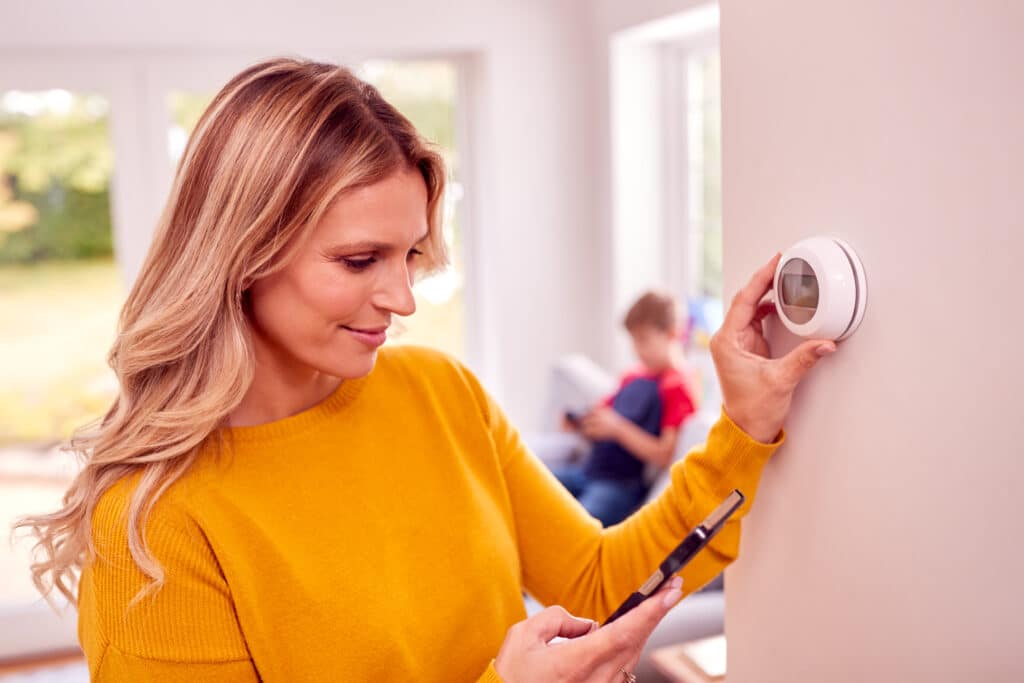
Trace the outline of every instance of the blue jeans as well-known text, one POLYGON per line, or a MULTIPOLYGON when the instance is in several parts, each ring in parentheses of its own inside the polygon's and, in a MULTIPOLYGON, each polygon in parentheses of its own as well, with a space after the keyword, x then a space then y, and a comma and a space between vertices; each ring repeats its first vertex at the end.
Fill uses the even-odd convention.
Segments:
POLYGON ((573 464, 557 466, 552 470, 556 477, 583 506, 588 512, 606 527, 621 522, 642 505, 648 493, 648 486, 640 479, 615 480, 611 479, 589 479, 583 472, 582 466, 573 464))

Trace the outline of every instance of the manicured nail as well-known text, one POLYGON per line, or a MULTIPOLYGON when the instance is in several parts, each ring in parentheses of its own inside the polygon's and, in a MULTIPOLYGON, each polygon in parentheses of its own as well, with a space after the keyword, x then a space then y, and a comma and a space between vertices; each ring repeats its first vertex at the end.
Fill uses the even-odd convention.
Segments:
POLYGON ((681 576, 675 575, 668 584, 669 590, 665 595, 663 599, 663 606, 667 607, 671 607, 678 602, 681 597, 682 593, 681 589, 683 584, 683 580, 681 576))
POLYGON ((836 349, 834 344, 825 343, 827 344, 822 344, 817 347, 816 352, 819 357, 823 357, 832 354, 836 349))

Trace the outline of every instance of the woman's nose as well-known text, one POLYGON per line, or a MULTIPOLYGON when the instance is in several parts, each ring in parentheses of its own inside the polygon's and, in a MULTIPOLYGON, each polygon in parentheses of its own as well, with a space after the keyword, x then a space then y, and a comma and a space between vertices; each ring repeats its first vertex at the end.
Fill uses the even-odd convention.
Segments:
POLYGON ((377 305, 398 315, 403 316, 412 315, 416 310, 416 303, 412 288, 412 277, 408 268, 404 264, 391 272, 386 282, 379 292, 377 305))

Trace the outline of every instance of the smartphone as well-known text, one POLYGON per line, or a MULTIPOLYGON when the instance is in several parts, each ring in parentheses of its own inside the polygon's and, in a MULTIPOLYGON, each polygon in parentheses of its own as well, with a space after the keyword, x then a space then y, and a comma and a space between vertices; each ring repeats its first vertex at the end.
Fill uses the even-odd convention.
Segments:
POLYGON ((739 490, 735 490, 668 555, 658 568, 637 591, 631 594, 608 618, 603 625, 611 623, 631 610, 653 595, 698 554, 722 528, 727 520, 741 507, 745 500, 744 496, 739 490))
POLYGON ((565 420, 571 425, 577 428, 581 426, 581 422, 585 414, 580 412, 572 411, 566 411, 564 414, 565 420))

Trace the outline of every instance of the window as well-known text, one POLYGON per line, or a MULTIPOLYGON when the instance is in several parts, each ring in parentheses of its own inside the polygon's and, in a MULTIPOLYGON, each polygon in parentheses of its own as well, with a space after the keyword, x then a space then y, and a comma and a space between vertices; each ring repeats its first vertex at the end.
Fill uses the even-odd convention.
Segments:
MULTIPOLYGON (((690 362, 700 373, 704 405, 716 405, 719 399, 716 378, 708 350, 710 337, 722 323, 722 288, 721 130, 718 35, 719 14, 717 4, 708 4, 616 33, 611 40, 611 72, 613 160, 613 209, 612 292, 616 311, 624 310, 638 293, 650 287, 664 287, 687 303, 686 348, 690 362)), ((614 356, 623 366, 633 358, 627 344, 617 339, 614 356)))
POLYGON ((48 444, 68 436, 75 427, 101 414, 116 393, 112 374, 103 361, 113 339, 116 319, 124 294, 114 260, 110 212, 110 182, 113 156, 108 133, 108 104, 103 97, 52 90, 36 93, 13 91, 0 94, 0 293, 0 377, 0 444, 48 444))
MULTIPOLYGON (((0 378, 0 524, 5 530, 18 515, 57 508, 74 466, 70 458, 52 449, 76 428, 104 413, 116 393, 116 379, 104 361, 112 342, 124 292, 114 259, 109 194, 114 155, 109 142, 109 104, 102 96, 56 89, 36 92, 0 91, 0 378)), ((0 552, 0 604, 30 603, 38 598, 27 571, 29 544, 20 544, 12 551, 0 552)))
POLYGON ((722 321, 722 260, 723 252, 721 140, 720 63, 716 34, 684 39, 665 46, 662 55, 665 88, 663 125, 666 144, 667 189, 666 238, 673 253, 680 257, 669 262, 669 276, 674 290, 687 301, 690 318, 688 342, 691 351, 705 348, 722 321))
POLYGON ((176 167, 184 152, 189 136, 194 129, 202 114, 211 102, 215 93, 196 93, 176 90, 169 93, 167 97, 167 106, 171 116, 171 120, 167 130, 167 149, 170 162, 172 167, 176 167))
POLYGON ((721 119, 718 50, 709 50, 689 54, 686 59, 686 108, 688 188, 688 254, 687 290, 690 296, 722 300, 722 216, 721 177, 721 119))
POLYGON ((690 316, 689 343, 691 350, 707 347, 710 337, 720 325, 723 317, 722 268, 723 245, 722 212, 720 61, 717 44, 696 46, 691 43, 676 47, 673 53, 678 63, 674 72, 683 76, 683 82, 674 84, 679 92, 685 93, 683 110, 671 118, 685 126, 686 218, 679 217, 676 228, 685 230, 683 251, 686 255, 684 286, 690 316))
POLYGON ((421 344, 440 349, 461 357, 465 354, 464 279, 463 242, 459 208, 463 193, 456 143, 457 69, 455 64, 445 61, 372 61, 363 65, 360 75, 378 88, 383 96, 412 121, 422 135, 437 145, 448 166, 450 183, 448 188, 445 211, 445 237, 452 263, 447 270, 419 282, 414 287, 417 304, 417 313, 400 321, 400 328, 395 341, 402 344, 421 344))

